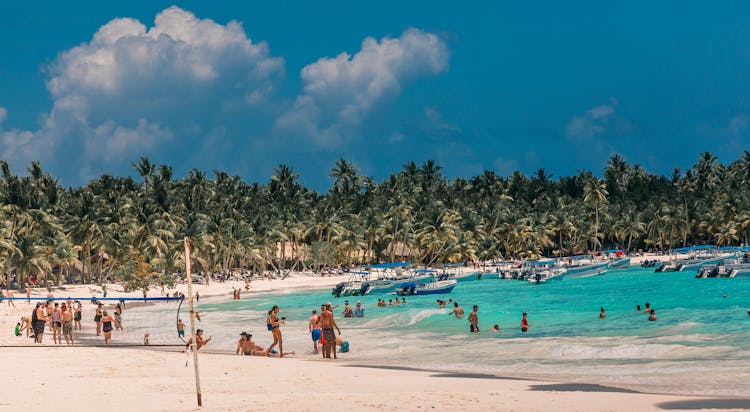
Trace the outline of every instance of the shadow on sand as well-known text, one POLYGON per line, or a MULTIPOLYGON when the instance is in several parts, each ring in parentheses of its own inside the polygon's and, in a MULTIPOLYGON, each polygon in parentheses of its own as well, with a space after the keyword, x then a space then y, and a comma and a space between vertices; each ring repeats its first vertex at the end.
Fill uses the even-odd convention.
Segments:
POLYGON ((667 410, 691 410, 714 409, 732 409, 736 410, 741 409, 750 410, 750 399, 737 398, 717 399, 708 398, 706 399, 683 400, 664 402, 656 404, 657 407, 667 410))

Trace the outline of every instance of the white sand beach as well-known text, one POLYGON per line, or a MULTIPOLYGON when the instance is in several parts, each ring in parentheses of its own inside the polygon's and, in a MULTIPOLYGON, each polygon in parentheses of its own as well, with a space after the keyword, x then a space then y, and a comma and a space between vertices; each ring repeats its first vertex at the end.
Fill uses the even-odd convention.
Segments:
MULTIPOLYGON (((17 300, 15 310, 4 303, 0 307, 0 323, 3 365, 6 379, 0 387, 0 410, 143 411, 172 411, 195 410, 219 411, 274 410, 281 411, 372 410, 420 411, 424 410, 487 411, 509 410, 520 411, 635 411, 687 409, 726 409, 750 407, 750 399, 713 398, 641 393, 622 389, 582 383, 545 382, 490 375, 371 366, 340 360, 325 360, 308 354, 282 359, 228 355, 235 348, 209 347, 200 353, 200 373, 204 407, 197 408, 192 359, 176 347, 76 347, 54 346, 46 333, 44 345, 31 345, 25 340, 26 347, 10 347, 20 341, 11 332, 21 315, 27 315, 32 305, 17 300)), ((331 286, 342 280, 343 276, 322 278, 294 274, 287 279, 254 280, 248 293, 290 292, 304 288, 331 286)), ((213 283, 209 286, 195 285, 202 299, 214 296, 230 296, 233 288, 245 287, 243 282, 213 283)), ((56 297, 101 295, 96 287, 84 285, 53 291, 56 297)), ((123 293, 118 285, 109 285, 109 297, 142 296, 140 292, 123 293)), ((38 289, 31 296, 46 296, 46 291, 38 289)), ((186 292, 186 285, 178 285, 177 290, 186 292)), ((158 290, 152 289, 152 296, 158 296, 158 290)))

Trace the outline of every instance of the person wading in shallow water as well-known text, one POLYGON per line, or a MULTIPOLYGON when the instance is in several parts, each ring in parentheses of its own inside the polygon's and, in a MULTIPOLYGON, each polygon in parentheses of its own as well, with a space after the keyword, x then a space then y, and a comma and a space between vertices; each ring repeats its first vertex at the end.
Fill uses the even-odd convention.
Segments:
POLYGON ((480 331, 478 327, 478 316, 477 314, 478 310, 478 306, 474 304, 473 309, 473 310, 467 318, 470 323, 470 332, 475 333, 479 333, 480 331))
POLYGON ((336 337, 334 331, 334 327, 338 332, 340 336, 341 332, 334 319, 332 303, 328 302, 325 306, 325 310, 321 312, 320 319, 322 337, 325 341, 323 344, 323 358, 331 358, 331 349, 333 352, 333 358, 337 360, 336 349, 336 337))

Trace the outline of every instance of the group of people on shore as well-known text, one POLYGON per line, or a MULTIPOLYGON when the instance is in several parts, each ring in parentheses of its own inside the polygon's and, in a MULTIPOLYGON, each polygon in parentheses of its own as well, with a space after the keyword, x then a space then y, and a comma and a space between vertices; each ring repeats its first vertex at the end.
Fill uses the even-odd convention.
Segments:
MULTIPOLYGON (((26 337, 33 338, 36 343, 42 344, 46 328, 52 333, 53 344, 63 344, 63 338, 68 346, 74 345, 74 331, 82 331, 82 320, 83 304, 77 300, 68 300, 63 303, 55 302, 50 294, 46 302, 37 302, 30 316, 22 316, 15 329, 15 336, 22 336, 25 331, 26 337)), ((102 303, 92 300, 97 306, 95 312, 94 321, 96 325, 96 336, 103 335, 105 344, 109 345, 113 330, 122 330, 122 306, 119 302, 114 308, 112 315, 104 307, 102 303)))
POLYGON ((70 346, 74 345, 73 332, 74 328, 81 331, 81 320, 82 306, 79 301, 68 301, 62 304, 48 300, 46 303, 42 302, 38 302, 29 317, 22 316, 16 327, 16 336, 20 336, 25 331, 27 337, 31 337, 39 344, 43 343, 43 338, 46 327, 52 332, 53 340, 54 344, 62 344, 64 338, 66 344, 70 346), (30 331, 34 334, 30 336, 30 331))

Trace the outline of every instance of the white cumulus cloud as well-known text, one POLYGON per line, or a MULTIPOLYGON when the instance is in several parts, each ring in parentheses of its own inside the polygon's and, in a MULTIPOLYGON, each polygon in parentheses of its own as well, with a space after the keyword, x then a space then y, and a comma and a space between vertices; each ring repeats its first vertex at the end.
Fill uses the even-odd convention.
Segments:
POLYGON ((398 38, 385 37, 379 40, 369 37, 364 39, 360 51, 353 55, 345 52, 333 58, 322 58, 302 69, 301 74, 304 90, 297 98, 292 108, 278 118, 276 122, 276 129, 300 132, 323 144, 334 142, 341 138, 342 133, 358 126, 364 116, 386 97, 399 95, 405 82, 420 76, 439 73, 447 69, 449 56, 446 44, 437 35, 417 29, 408 29, 398 38))
POLYGON ((221 118, 226 110, 246 110, 265 101, 273 91, 275 80, 283 75, 283 59, 271 56, 266 43, 254 43, 246 34, 241 23, 233 20, 224 25, 209 19, 198 18, 190 12, 174 6, 159 12, 151 28, 133 18, 116 18, 105 24, 95 33, 90 41, 62 52, 47 68, 48 78, 46 84, 52 99, 52 108, 37 131, 5 131, 0 137, 0 157, 19 163, 60 157, 57 151, 74 150, 87 161, 120 160, 125 164, 133 158, 124 158, 167 141, 174 145, 174 135, 190 135, 185 130, 209 130, 217 118, 221 118))

